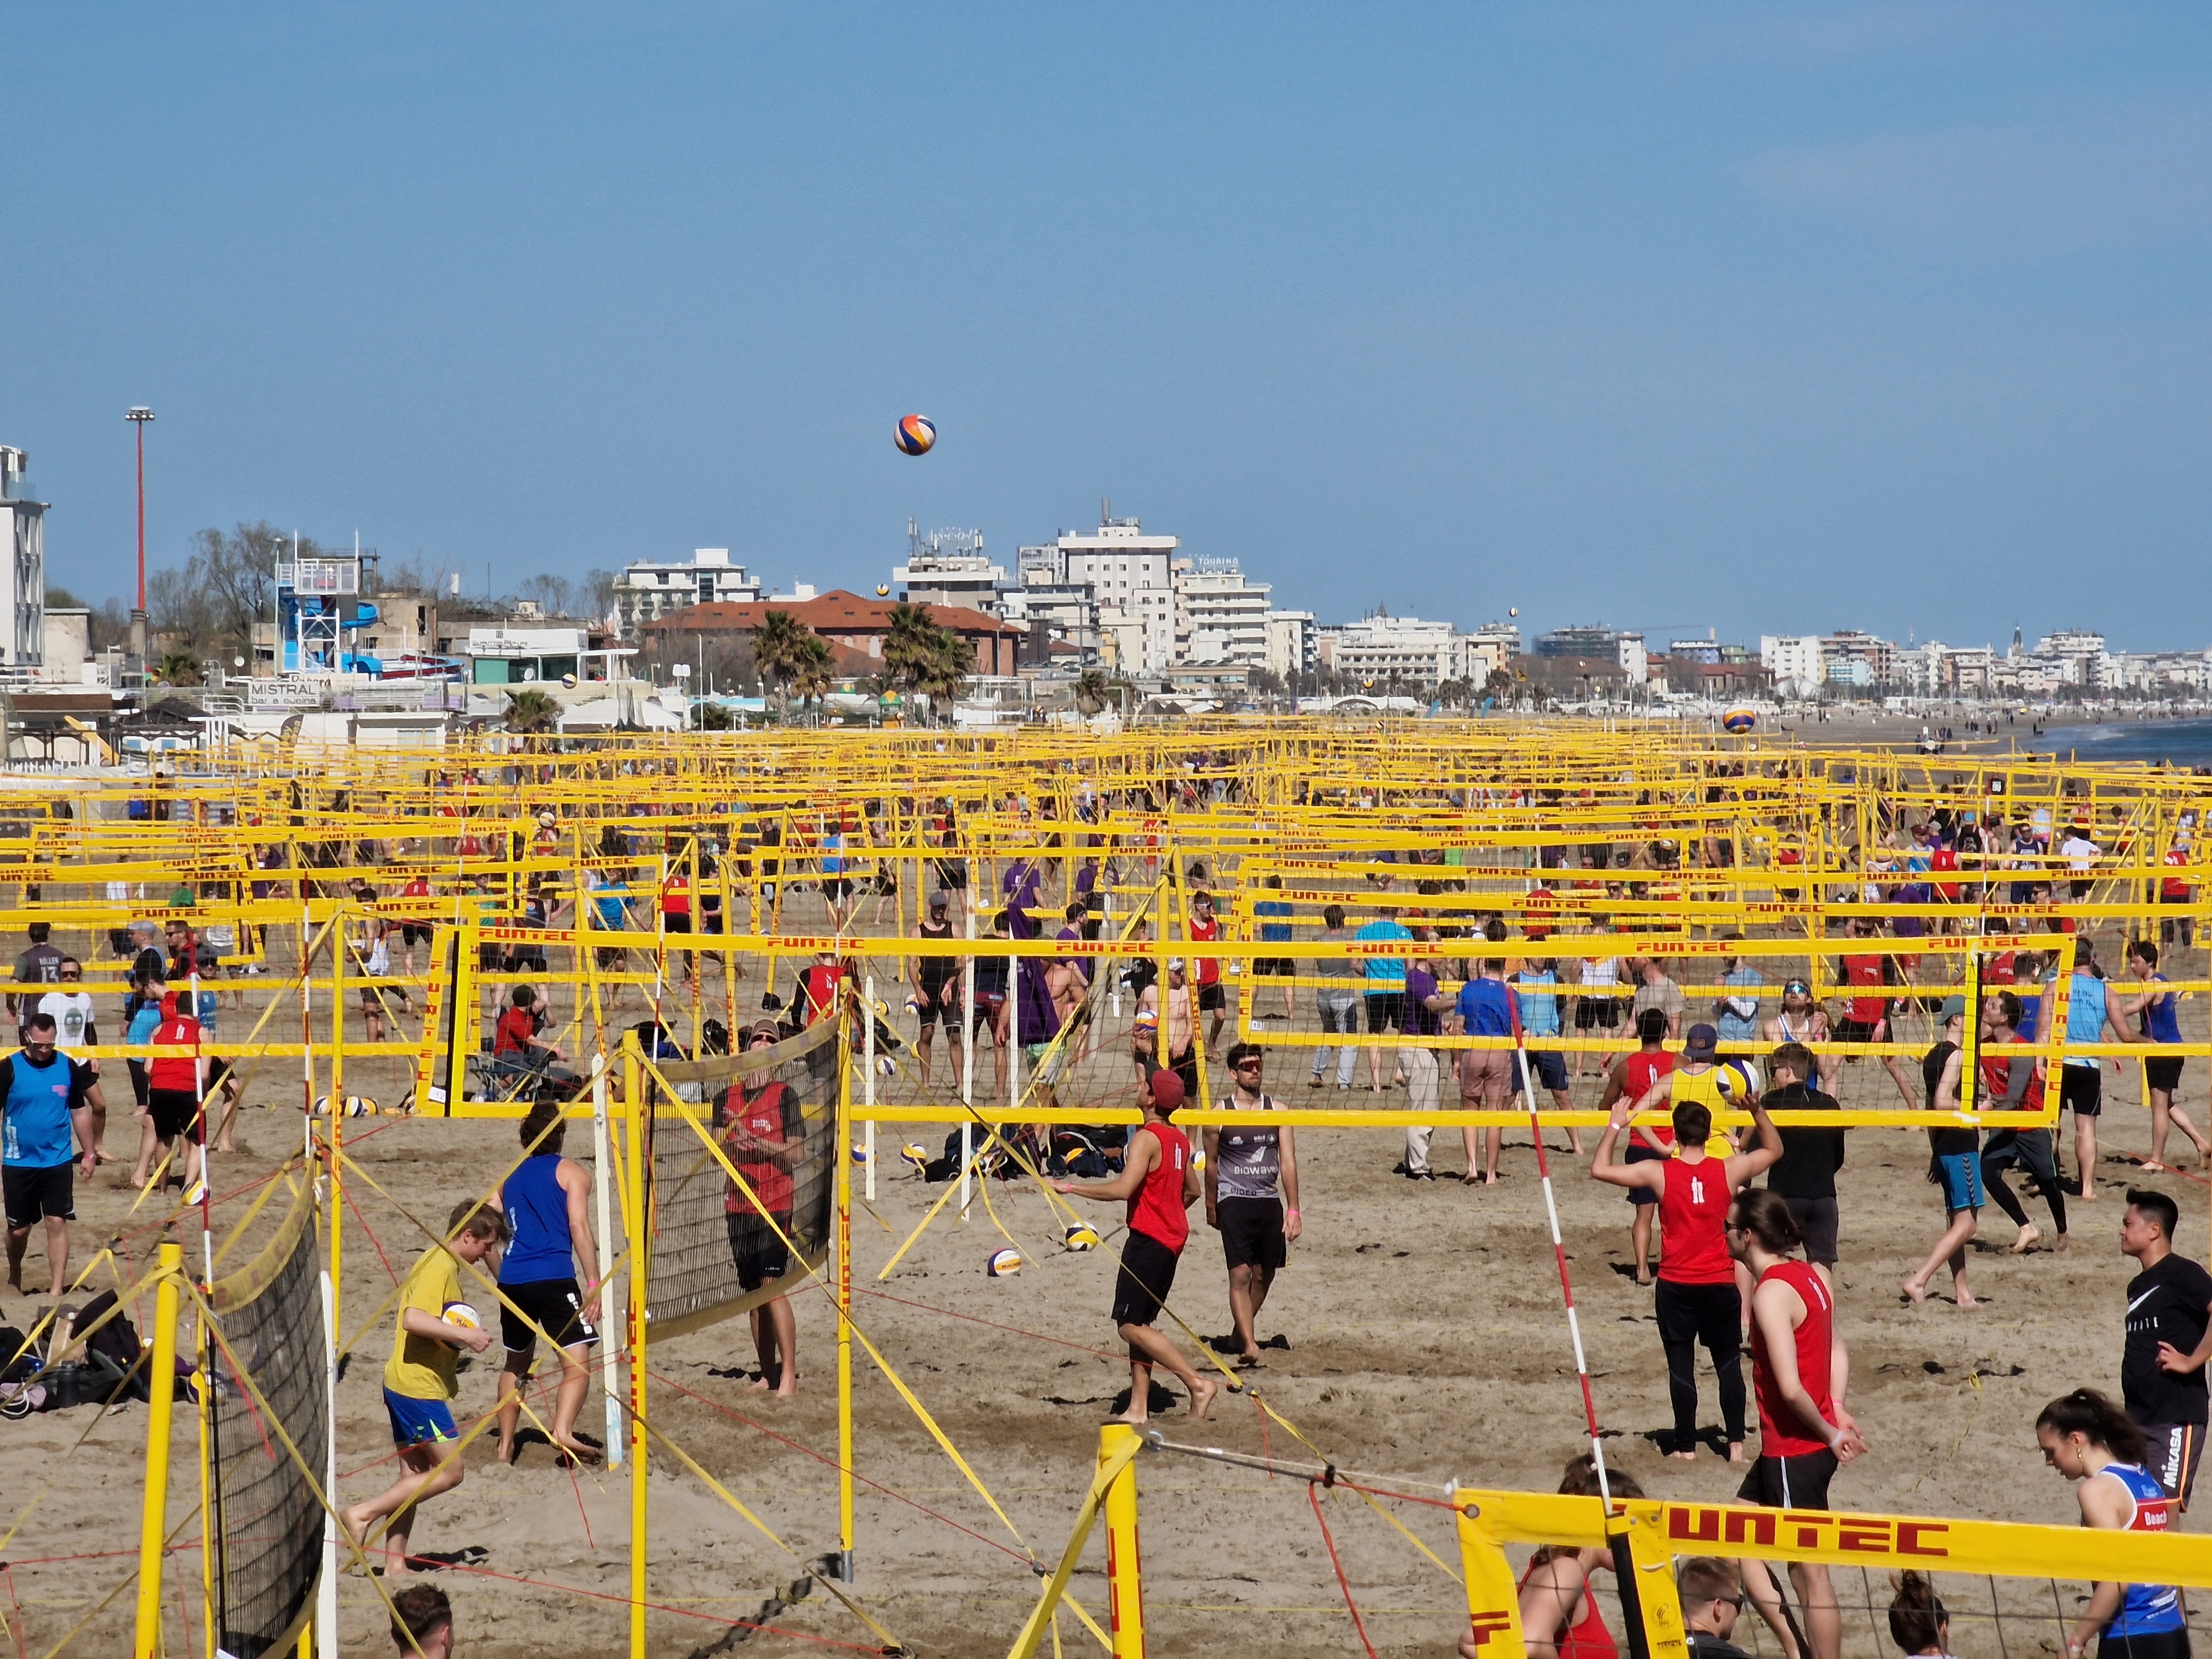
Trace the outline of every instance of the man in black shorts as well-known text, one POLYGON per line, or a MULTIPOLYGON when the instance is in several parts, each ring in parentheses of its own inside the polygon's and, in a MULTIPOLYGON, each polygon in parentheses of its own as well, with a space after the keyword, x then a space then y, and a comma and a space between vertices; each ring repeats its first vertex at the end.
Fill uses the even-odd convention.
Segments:
POLYGON ((2124 1407, 2150 1443, 2145 1466, 2186 1512, 2203 1448, 2208 1418, 2207 1361, 2212 1358, 2212 1276, 2195 1261, 2175 1252, 2172 1242, 2179 1212, 2172 1199, 2153 1189, 2130 1189, 2121 1229, 2121 1249, 2140 1268, 2128 1287, 2121 1375, 2124 1407))
MULTIPOLYGON (((1229 1297, 1241 1365, 1258 1364, 1261 1358, 1255 1323, 1277 1273, 1287 1262, 1287 1243, 1298 1238, 1301 1229, 1294 1131, 1249 1126, 1218 1128, 1209 1126, 1204 1132, 1206 1221, 1221 1235, 1229 1278, 1229 1297)), ((1229 1107, 1247 1111, 1277 1111, 1280 1104, 1261 1090, 1265 1056, 1255 1044, 1233 1044, 1224 1059, 1234 1084, 1229 1107)))
MULTIPOLYGON (((961 1086, 961 1045, 957 1030, 959 991, 958 957, 951 956, 918 956, 914 959, 915 1007, 919 1024, 917 1050, 921 1082, 925 1089, 929 1085, 933 1030, 941 1022, 945 1030, 954 1091, 961 1086)), ((931 894, 927 914, 916 926, 920 938, 950 940, 955 936, 949 919, 950 893, 942 888, 931 894)))
MULTIPOLYGON (((792 1267, 788 1246, 793 1212, 794 1170, 805 1157, 805 1125, 800 1103, 788 1085, 765 1069, 746 1075, 717 1102, 724 1142, 744 1182, 727 1182, 725 1205, 730 1245, 741 1290, 750 1292, 780 1284, 792 1267)), ((796 1396, 795 1317, 787 1297, 777 1292, 750 1310, 751 1327, 761 1373, 750 1388, 788 1399, 796 1396)), ((775 1022, 763 1019, 748 1030, 745 1044, 748 1054, 774 1046, 780 1034, 775 1022)))
MULTIPOLYGON (((1839 1255, 1839 1218, 1835 1177, 1845 1160, 1845 1132, 1842 1127, 1780 1127, 1783 1157, 1768 1170, 1765 1189, 1782 1197, 1802 1237, 1806 1259, 1832 1281, 1839 1255)), ((1768 1111, 1838 1110, 1838 1100, 1812 1086, 1818 1067, 1810 1049, 1791 1042, 1777 1047, 1770 1057, 1769 1070, 1772 1085, 1763 1099, 1768 1111)), ((1748 1275, 1739 1273, 1739 1288, 1749 1310, 1748 1275)))
POLYGON ((74 1218, 73 1176, 79 1167, 88 1180, 96 1168, 91 1113, 100 1095, 89 1065, 56 1050, 57 1023, 50 1013, 33 1011, 21 1023, 22 1049, 0 1061, 0 1187, 4 1187, 9 1288, 21 1294, 22 1261, 31 1231, 44 1221, 51 1295, 59 1297, 67 1289, 68 1223, 74 1218))

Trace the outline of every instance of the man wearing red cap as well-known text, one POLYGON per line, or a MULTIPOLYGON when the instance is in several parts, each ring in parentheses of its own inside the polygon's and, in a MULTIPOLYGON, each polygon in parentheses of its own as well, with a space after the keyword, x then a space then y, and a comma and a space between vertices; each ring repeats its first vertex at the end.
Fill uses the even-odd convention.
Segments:
POLYGON ((1131 1395, 1123 1420, 1139 1426, 1147 1421, 1152 1368, 1157 1364, 1174 1375, 1189 1392, 1193 1419, 1204 1419, 1218 1386, 1197 1374, 1175 1344, 1152 1326, 1169 1294, 1190 1226, 1186 1212, 1200 1191, 1187 1139, 1170 1120, 1185 1098, 1184 1080, 1171 1070, 1152 1073, 1143 1101, 1144 1117, 1126 1150, 1122 1173, 1111 1182, 1054 1183, 1062 1194, 1127 1203, 1128 1236, 1121 1254, 1112 1314, 1119 1334, 1128 1346, 1132 1378, 1131 1395))

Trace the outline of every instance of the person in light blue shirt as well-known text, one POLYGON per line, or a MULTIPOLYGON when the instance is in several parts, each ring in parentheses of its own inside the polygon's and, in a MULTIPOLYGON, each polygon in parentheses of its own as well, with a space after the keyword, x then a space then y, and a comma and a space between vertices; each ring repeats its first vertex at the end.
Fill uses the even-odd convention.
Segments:
MULTIPOLYGON (((1536 1087, 1547 1091, 1560 1110, 1572 1108, 1565 1054, 1559 1050, 1531 1048, 1524 1057, 1516 1054, 1514 1079, 1516 1092, 1525 1091, 1532 1104, 1536 1087)), ((1520 1022, 1526 1038, 1556 1039, 1562 1035, 1559 996, 1550 992, 1524 989, 1516 990, 1520 1022)), ((1513 978, 1516 987, 1553 986, 1559 982, 1555 959, 1534 957, 1513 978)), ((1570 1152, 1579 1157, 1583 1151, 1578 1131, 1571 1127, 1566 1130, 1570 1152)))
MULTIPOLYGON (((1406 1030, 1403 1001, 1406 962, 1402 957, 1375 957, 1365 959, 1365 1003, 1369 1034, 1379 1035, 1387 1029, 1406 1030)), ((1410 940, 1410 930, 1396 920, 1396 908, 1390 906, 1379 907, 1376 920, 1362 927, 1353 937, 1360 941, 1410 940)), ((1380 1046, 1370 1045, 1370 1091, 1382 1093, 1380 1046)))
MULTIPOLYGON (((2094 958, 2090 939, 2078 936, 2074 942, 2074 968, 2069 988, 2065 1042, 2069 1045, 2110 1042, 2124 1044, 2145 1041, 2118 1017, 2094 958)), ((2068 1055, 2063 1069, 2061 1106, 2074 1110, 2076 1152, 2081 1198, 2093 1199, 2096 1155, 2096 1121, 2101 1111, 2101 1060, 2092 1055, 2068 1055)), ((2116 1057, 2112 1063, 2117 1072, 2120 1064, 2116 1057)))
MULTIPOLYGON (((1751 1044, 1758 1042, 1759 1000, 1756 990, 1764 985, 1763 975, 1743 957, 1724 958, 1721 983, 1736 994, 1723 996, 1715 1004, 1715 1023, 1720 1041, 1724 1044, 1751 1044)), ((1753 1094, 1764 1092, 1756 1062, 1750 1054, 1729 1054, 1725 1062, 1744 1073, 1753 1094)))

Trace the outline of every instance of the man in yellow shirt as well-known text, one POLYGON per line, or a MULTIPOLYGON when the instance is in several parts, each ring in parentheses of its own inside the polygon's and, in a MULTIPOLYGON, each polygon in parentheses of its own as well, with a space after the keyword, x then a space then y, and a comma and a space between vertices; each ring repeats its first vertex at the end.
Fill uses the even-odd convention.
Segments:
POLYGON ((464 1200, 449 1217, 447 1243, 426 1251, 410 1272, 402 1291, 392 1352, 384 1372, 384 1396, 403 1473, 398 1481, 375 1498, 347 1507, 339 1518, 350 1540, 366 1552, 373 1527, 390 1516, 381 1538, 386 1559, 381 1573, 396 1577, 409 1570, 408 1543, 416 1509, 424 1501, 459 1487, 464 1479, 457 1451, 459 1437, 447 1401, 456 1396, 459 1350, 483 1353, 494 1340, 491 1331, 447 1319, 447 1310, 462 1298, 459 1264, 483 1262, 496 1252, 507 1234, 501 1212, 464 1200))

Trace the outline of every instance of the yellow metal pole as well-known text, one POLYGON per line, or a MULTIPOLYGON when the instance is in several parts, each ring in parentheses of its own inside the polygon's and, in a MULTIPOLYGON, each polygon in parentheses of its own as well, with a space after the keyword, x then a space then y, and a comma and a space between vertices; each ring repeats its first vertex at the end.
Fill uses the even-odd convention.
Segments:
MULTIPOLYGON (((1146 1651, 1138 1527, 1138 1498, 1134 1465, 1133 1460, 1124 1464, 1109 1484, 1103 1506, 1107 1531, 1109 1623, 1113 1659, 1143 1659, 1146 1651)), ((1103 1467, 1139 1436, 1133 1425, 1117 1422, 1102 1425, 1098 1462, 1103 1467)))
POLYGON ((161 1650, 161 1613, 167 1488, 182 1247, 173 1242, 160 1245, 149 1389, 147 1449, 143 1496, 134 1646, 135 1659, 157 1659, 161 1650))
POLYGON ((646 1327, 649 1218, 645 1186, 644 1127, 647 1116, 641 1090, 641 1071, 635 1034, 627 1034, 623 1053, 630 1171, 627 1231, 632 1253, 627 1313, 629 1380, 631 1480, 630 1659, 646 1659, 646 1617, 647 1522, 646 1327))
POLYGON ((1517 1605, 1518 1588, 1510 1565, 1498 1540, 1481 1525, 1480 1505, 1455 1493, 1457 1537, 1460 1546, 1468 1620, 1476 1646, 1508 1656, 1521 1651, 1524 1640, 1517 1605))
MULTIPOLYGON (((838 1312, 837 1356, 841 1553, 840 1577, 848 1583, 854 1581, 854 1449, 850 1308, 852 1269, 851 1058, 850 1020, 843 1025, 839 1040, 839 1097, 837 1105, 836 1157, 836 1296, 838 1312)), ((862 998, 860 1018, 873 1022, 872 995, 862 998)))

